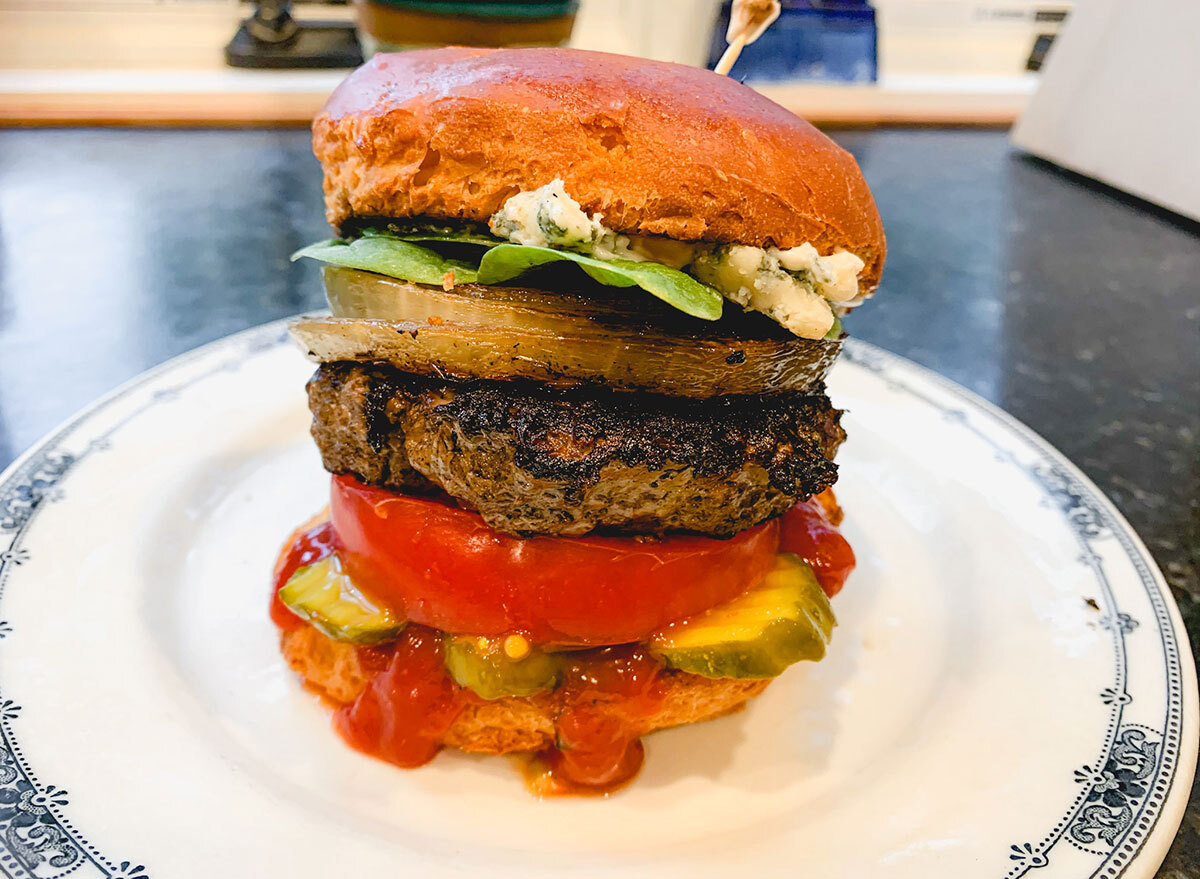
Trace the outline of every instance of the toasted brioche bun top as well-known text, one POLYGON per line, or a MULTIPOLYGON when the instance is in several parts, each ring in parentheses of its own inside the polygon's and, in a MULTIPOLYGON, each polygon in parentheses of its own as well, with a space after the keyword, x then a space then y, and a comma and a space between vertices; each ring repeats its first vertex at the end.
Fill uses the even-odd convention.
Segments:
POLYGON ((314 150, 323 167, 327 218, 336 227, 353 218, 416 217, 486 221, 508 197, 562 178, 566 191, 608 227, 627 234, 661 235, 680 240, 788 247, 810 242, 822 255, 845 249, 865 260, 859 288, 867 292, 877 285, 886 251, 882 225, 872 197, 854 159, 807 122, 740 83, 703 69, 603 53, 564 49, 482 49, 453 47, 376 56, 341 83, 314 122, 314 150))

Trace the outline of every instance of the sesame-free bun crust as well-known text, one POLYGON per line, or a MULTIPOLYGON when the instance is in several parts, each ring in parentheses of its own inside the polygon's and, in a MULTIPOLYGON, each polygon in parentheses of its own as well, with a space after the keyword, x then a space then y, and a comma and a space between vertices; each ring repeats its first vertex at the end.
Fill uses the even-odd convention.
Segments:
MULTIPOLYGON (((471 752, 494 754, 541 750, 555 744, 555 719, 563 708, 561 693, 553 692, 527 697, 509 697, 467 705, 441 739, 441 744, 471 752)), ((308 625, 282 632, 282 655, 307 684, 337 703, 350 703, 364 690, 373 673, 359 665, 357 647, 333 641, 308 625)), ((710 679, 678 671, 667 671, 663 705, 637 732, 639 736, 663 728, 710 719, 740 709, 746 701, 764 691, 769 680, 710 679)))
POLYGON ((351 219, 417 217, 485 221, 514 193, 535 189, 558 178, 589 214, 601 214, 605 225, 622 233, 786 248, 809 242, 822 254, 848 249, 866 262, 859 286, 865 293, 877 286, 885 254, 883 230, 874 201, 854 159, 808 123, 741 83, 700 68, 602 53, 563 49, 485 49, 453 47, 376 56, 341 83, 314 122, 314 151, 323 166, 327 219, 338 228, 351 219))

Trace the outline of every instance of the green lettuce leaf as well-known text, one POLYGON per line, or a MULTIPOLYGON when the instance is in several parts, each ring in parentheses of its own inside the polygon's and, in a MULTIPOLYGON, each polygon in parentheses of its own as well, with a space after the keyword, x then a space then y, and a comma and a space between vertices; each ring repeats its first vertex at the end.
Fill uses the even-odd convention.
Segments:
POLYGON ((503 243, 475 228, 461 227, 420 226, 364 230, 361 237, 349 241, 333 239, 308 246, 292 255, 293 260, 306 257, 423 284, 440 285, 446 272, 454 270, 456 283, 474 283, 495 284, 510 280, 536 267, 555 262, 573 262, 600 284, 621 287, 640 287, 670 305, 690 315, 707 320, 717 320, 722 312, 723 297, 718 291, 680 271, 658 263, 626 260, 603 260, 572 252, 534 246, 503 243), (478 268, 461 260, 444 257, 414 241, 481 244, 489 247, 478 268))
POLYGON ((500 244, 484 253, 479 267, 477 279, 481 284, 497 284, 514 278, 535 267, 554 262, 567 261, 576 263, 593 279, 605 285, 621 287, 638 286, 668 304, 690 315, 707 320, 715 320, 721 317, 723 298, 719 292, 680 271, 658 263, 623 260, 602 260, 572 252, 528 245, 500 244))
POLYGON ((360 233, 365 237, 392 238, 405 241, 422 241, 477 244, 491 247, 502 241, 488 233, 485 227, 467 225, 459 227, 426 225, 408 227, 391 224, 386 228, 367 228, 360 233))
POLYGON ((455 283, 474 283, 476 279, 476 268, 462 261, 443 257, 432 250, 388 235, 372 235, 348 241, 333 239, 310 245, 292 254, 292 261, 307 257, 333 264, 377 273, 422 284, 441 285, 446 272, 453 271, 455 283))

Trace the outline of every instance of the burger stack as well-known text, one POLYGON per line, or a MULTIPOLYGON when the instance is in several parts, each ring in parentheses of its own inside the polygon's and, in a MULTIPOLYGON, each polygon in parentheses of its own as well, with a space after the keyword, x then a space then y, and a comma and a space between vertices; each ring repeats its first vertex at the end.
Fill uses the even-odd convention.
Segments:
POLYGON ((835 452, 846 437, 823 382, 844 341, 840 318, 875 290, 886 251, 877 209, 853 159, 805 122, 751 90, 705 70, 602 54, 558 49, 490 50, 450 48, 377 57, 343 82, 314 123, 314 150, 323 168, 327 216, 339 236, 297 254, 321 260, 332 315, 298 319, 292 334, 319 365, 308 386, 312 433, 331 478, 330 510, 294 533, 279 557, 272 610, 290 666, 334 704, 334 727, 351 746, 401 766, 420 766, 442 748, 527 755, 527 779, 538 794, 607 791, 631 779, 642 761, 646 733, 736 711, 793 663, 823 657, 835 623, 829 601, 853 567, 853 553, 838 532, 835 452))

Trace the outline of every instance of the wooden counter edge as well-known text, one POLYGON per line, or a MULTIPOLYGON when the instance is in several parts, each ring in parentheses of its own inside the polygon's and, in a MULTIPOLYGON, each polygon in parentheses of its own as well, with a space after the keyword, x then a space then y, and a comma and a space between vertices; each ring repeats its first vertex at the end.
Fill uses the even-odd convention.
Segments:
MULTIPOLYGON (((0 93, 0 126, 104 125, 121 126, 164 125, 193 126, 307 126, 326 100, 324 93, 195 92, 182 94, 164 93, 24 93, 0 93)), ((970 96, 956 95, 947 100, 923 96, 884 95, 865 100, 831 100, 827 94, 810 101, 801 95, 773 94, 771 88, 763 91, 816 125, 919 125, 1006 126, 1019 116, 1025 96, 992 95, 970 96)))

